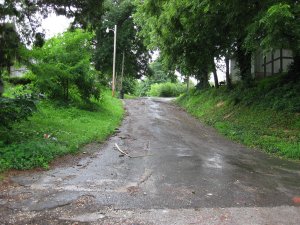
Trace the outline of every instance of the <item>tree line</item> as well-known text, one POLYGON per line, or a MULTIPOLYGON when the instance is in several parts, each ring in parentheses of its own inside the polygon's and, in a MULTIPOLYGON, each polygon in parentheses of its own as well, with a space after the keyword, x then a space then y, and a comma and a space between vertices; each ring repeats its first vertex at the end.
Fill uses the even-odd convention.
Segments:
POLYGON ((4 71, 9 69, 16 61, 22 61, 26 63, 26 59, 22 53, 21 49, 27 46, 43 47, 45 35, 39 30, 41 18, 46 18, 49 14, 54 12, 58 15, 63 15, 74 18, 74 20, 69 30, 71 31, 80 28, 93 33, 93 43, 92 61, 96 69, 101 72, 103 79, 111 73, 112 63, 113 41, 113 34, 104 32, 107 27, 112 28, 115 24, 118 26, 117 57, 117 74, 121 74, 121 66, 123 54, 125 57, 125 69, 124 73, 128 76, 133 76, 137 78, 146 74, 148 69, 149 54, 141 38, 135 34, 140 28, 134 24, 132 16, 135 10, 135 7, 130 0, 111 1, 109 0, 92 0, 84 1, 72 0, 68 1, 46 0, 38 1, 24 0, 18 0, 14 1, 5 1, 0 6, 0 34, 0 39, 1 43, 0 48, 0 80, 4 71))
POLYGON ((141 37, 135 34, 141 29, 134 23, 132 15, 136 11, 136 7, 131 0, 89 0, 85 1, 77 0, 17 0, 13 1, 5 0, 0 6, 0 118, 2 127, 9 128, 13 123, 29 116, 35 109, 36 100, 42 97, 61 105, 72 104, 77 102, 89 104, 94 99, 101 99, 101 90, 110 85, 111 81, 114 36, 112 32, 107 33, 106 29, 118 25, 117 36, 117 58, 116 73, 119 78, 122 72, 122 64, 124 64, 123 76, 129 79, 135 79, 147 74, 150 55, 141 37), (74 19, 67 32, 47 40, 44 33, 41 29, 41 20, 52 13, 74 19), (2 96, 6 85, 11 79, 9 75, 11 65, 25 65, 28 71, 22 82, 31 83, 9 96, 2 96))
POLYGON ((246 84, 251 82, 251 56, 255 51, 260 50, 266 52, 282 48, 291 49, 294 54, 294 62, 291 68, 294 77, 299 77, 300 53, 300 10, 299 1, 291 0, 266 0, 262 1, 254 0, 191 0, 161 0, 157 1, 147 0, 142 1, 136 0, 137 11, 134 16, 136 23, 142 27, 140 34, 145 40, 145 42, 150 49, 159 49, 164 60, 164 64, 171 70, 177 69, 188 76, 195 76, 200 82, 200 87, 208 87, 208 73, 213 72, 215 83, 215 87, 218 87, 218 78, 216 72, 216 60, 225 58, 226 66, 226 78, 229 89, 231 87, 231 83, 229 75, 229 58, 235 58, 240 72, 241 80, 246 84))

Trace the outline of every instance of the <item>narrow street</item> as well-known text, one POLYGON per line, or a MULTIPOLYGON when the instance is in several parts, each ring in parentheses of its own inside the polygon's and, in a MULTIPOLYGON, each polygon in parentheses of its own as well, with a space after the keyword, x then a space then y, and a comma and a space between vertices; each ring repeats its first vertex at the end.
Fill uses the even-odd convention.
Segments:
POLYGON ((0 224, 136 224, 285 224, 299 224, 300 218, 300 163, 275 158, 258 150, 250 149, 228 140, 220 135, 213 129, 202 124, 166 99, 142 98, 134 100, 125 100, 126 116, 121 127, 105 144, 96 143, 86 146, 78 158, 66 157, 53 164, 50 170, 21 173, 10 177, 10 182, 0 188, 0 224), (132 157, 122 156, 116 145, 122 150, 127 152, 132 157))

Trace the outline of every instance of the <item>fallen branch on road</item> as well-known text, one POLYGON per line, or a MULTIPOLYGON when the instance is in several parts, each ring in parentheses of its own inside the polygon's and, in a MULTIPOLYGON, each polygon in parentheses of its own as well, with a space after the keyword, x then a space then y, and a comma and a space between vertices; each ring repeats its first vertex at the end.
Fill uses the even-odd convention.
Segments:
POLYGON ((119 151, 124 155, 128 156, 129 158, 133 158, 131 156, 122 150, 120 148, 116 142, 115 145, 118 151, 119 151))
POLYGON ((122 153, 122 155, 125 155, 129 157, 130 158, 140 158, 150 156, 154 156, 152 155, 147 154, 147 155, 132 156, 127 153, 120 148, 116 142, 115 145, 115 146, 118 151, 122 153))

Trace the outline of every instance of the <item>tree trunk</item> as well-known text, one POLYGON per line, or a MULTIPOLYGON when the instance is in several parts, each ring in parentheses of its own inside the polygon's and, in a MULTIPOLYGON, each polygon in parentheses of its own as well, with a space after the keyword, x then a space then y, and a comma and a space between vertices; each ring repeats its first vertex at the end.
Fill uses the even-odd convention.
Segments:
POLYGON ((219 88, 218 76, 217 75, 216 65, 214 61, 213 60, 212 68, 213 72, 212 70, 214 78, 215 88, 219 88))
POLYGON ((0 79, 0 97, 2 97, 2 95, 4 92, 4 84, 1 78, 0 79))
POLYGON ((243 49, 242 44, 238 44, 236 58, 237 56, 237 61, 239 68, 240 72, 241 80, 247 84, 250 84, 252 79, 251 74, 251 53, 249 52, 245 52, 247 51, 243 49))
POLYGON ((186 78, 187 84, 187 96, 189 93, 189 88, 190 90, 189 84, 190 80, 190 76, 187 76, 187 80, 186 78))
POLYGON ((225 57, 226 71, 226 79, 227 87, 228 89, 232 89, 232 84, 230 76, 230 72, 229 61, 229 57, 225 57))
POLYGON ((204 71, 199 80, 199 82, 200 80, 199 85, 196 86, 200 89, 205 89, 209 87, 208 76, 208 72, 206 71, 204 71))
POLYGON ((300 79, 300 53, 294 53, 295 55, 293 57, 293 62, 290 66, 288 72, 287 80, 288 78, 289 80, 290 81, 295 81, 300 79))

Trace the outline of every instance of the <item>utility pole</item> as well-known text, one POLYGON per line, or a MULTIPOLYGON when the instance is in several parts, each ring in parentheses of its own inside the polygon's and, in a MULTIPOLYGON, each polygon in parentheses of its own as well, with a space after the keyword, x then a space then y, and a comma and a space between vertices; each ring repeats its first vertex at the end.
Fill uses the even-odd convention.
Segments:
POLYGON ((116 61, 116 47, 117 31, 117 24, 116 26, 115 24, 114 29, 110 29, 108 28, 106 29, 106 33, 109 33, 110 30, 114 32, 114 44, 113 59, 113 69, 112 84, 112 95, 114 98, 115 92, 115 77, 116 73, 115 69, 116 61))
POLYGON ((125 52, 123 51, 122 65, 121 76, 120 92, 120 94, 121 99, 125 98, 124 97, 123 87, 123 83, 124 69, 125 56, 125 52))
POLYGON ((115 74, 116 58, 116 45, 117 29, 117 25, 115 25, 114 30, 114 47, 113 62, 113 72, 112 87, 112 95, 114 98, 115 92, 115 74))

